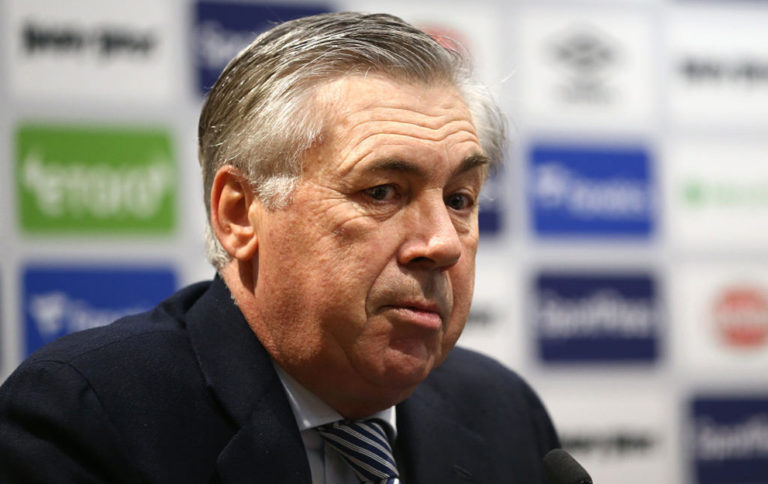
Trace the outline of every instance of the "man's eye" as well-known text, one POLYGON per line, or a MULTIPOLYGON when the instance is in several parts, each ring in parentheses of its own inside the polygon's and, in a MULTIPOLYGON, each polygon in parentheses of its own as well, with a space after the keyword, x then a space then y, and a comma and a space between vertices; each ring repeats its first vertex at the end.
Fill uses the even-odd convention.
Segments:
POLYGON ((373 199, 377 201, 386 201, 390 200, 394 198, 396 194, 396 190, 394 186, 390 185, 380 185, 364 190, 364 193, 373 199))
POLYGON ((454 210, 463 210, 471 206, 473 202, 472 201, 471 197, 465 194, 453 194, 446 198, 445 202, 447 206, 454 210))

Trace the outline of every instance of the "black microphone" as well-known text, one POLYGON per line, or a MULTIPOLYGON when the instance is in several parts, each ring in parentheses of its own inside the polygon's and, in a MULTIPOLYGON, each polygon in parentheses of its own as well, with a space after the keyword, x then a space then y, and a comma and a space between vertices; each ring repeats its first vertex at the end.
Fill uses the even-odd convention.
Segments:
POLYGON ((552 484, 593 484, 592 479, 583 467, 567 452, 561 449, 553 449, 544 456, 543 461, 545 472, 552 484))

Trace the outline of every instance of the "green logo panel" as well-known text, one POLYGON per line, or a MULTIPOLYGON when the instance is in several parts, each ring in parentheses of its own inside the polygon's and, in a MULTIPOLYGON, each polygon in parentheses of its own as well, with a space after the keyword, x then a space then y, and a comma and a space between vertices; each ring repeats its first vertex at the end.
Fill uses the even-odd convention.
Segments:
POLYGON ((113 128, 24 124, 16 130, 16 158, 15 171, 18 215, 22 230, 29 233, 102 233, 106 234, 147 233, 167 233, 173 230, 176 220, 177 179, 178 175, 170 137, 166 131, 154 129, 113 128))

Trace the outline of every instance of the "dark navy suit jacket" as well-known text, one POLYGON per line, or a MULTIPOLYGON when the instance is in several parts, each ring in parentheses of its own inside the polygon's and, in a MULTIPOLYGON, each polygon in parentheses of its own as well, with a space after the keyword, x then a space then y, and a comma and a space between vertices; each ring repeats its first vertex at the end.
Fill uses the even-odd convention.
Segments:
MULTIPOLYGON (((39 351, 22 364, 0 388, 0 483, 183 483, 212 482, 235 483, 310 483, 310 472, 302 440, 282 386, 265 351, 234 304, 224 283, 219 279, 183 289, 150 312, 120 320, 109 326, 66 336, 39 351)), ((441 484, 461 482, 535 484, 545 483, 540 462, 545 452, 559 444, 550 420, 535 394, 517 375, 484 356, 457 348, 406 401, 397 406, 398 437, 394 451, 405 483, 441 484)))

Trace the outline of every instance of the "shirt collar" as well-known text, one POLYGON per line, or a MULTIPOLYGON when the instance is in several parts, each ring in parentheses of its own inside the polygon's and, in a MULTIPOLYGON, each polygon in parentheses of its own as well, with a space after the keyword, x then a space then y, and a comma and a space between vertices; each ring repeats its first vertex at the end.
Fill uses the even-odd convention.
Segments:
MULTIPOLYGON (((341 415, 298 382, 276 363, 273 361, 274 366, 287 394, 289 402, 300 431, 303 431, 344 419, 341 415)), ((378 419, 384 422, 393 441, 397 434, 395 406, 392 406, 368 417, 378 419)))

